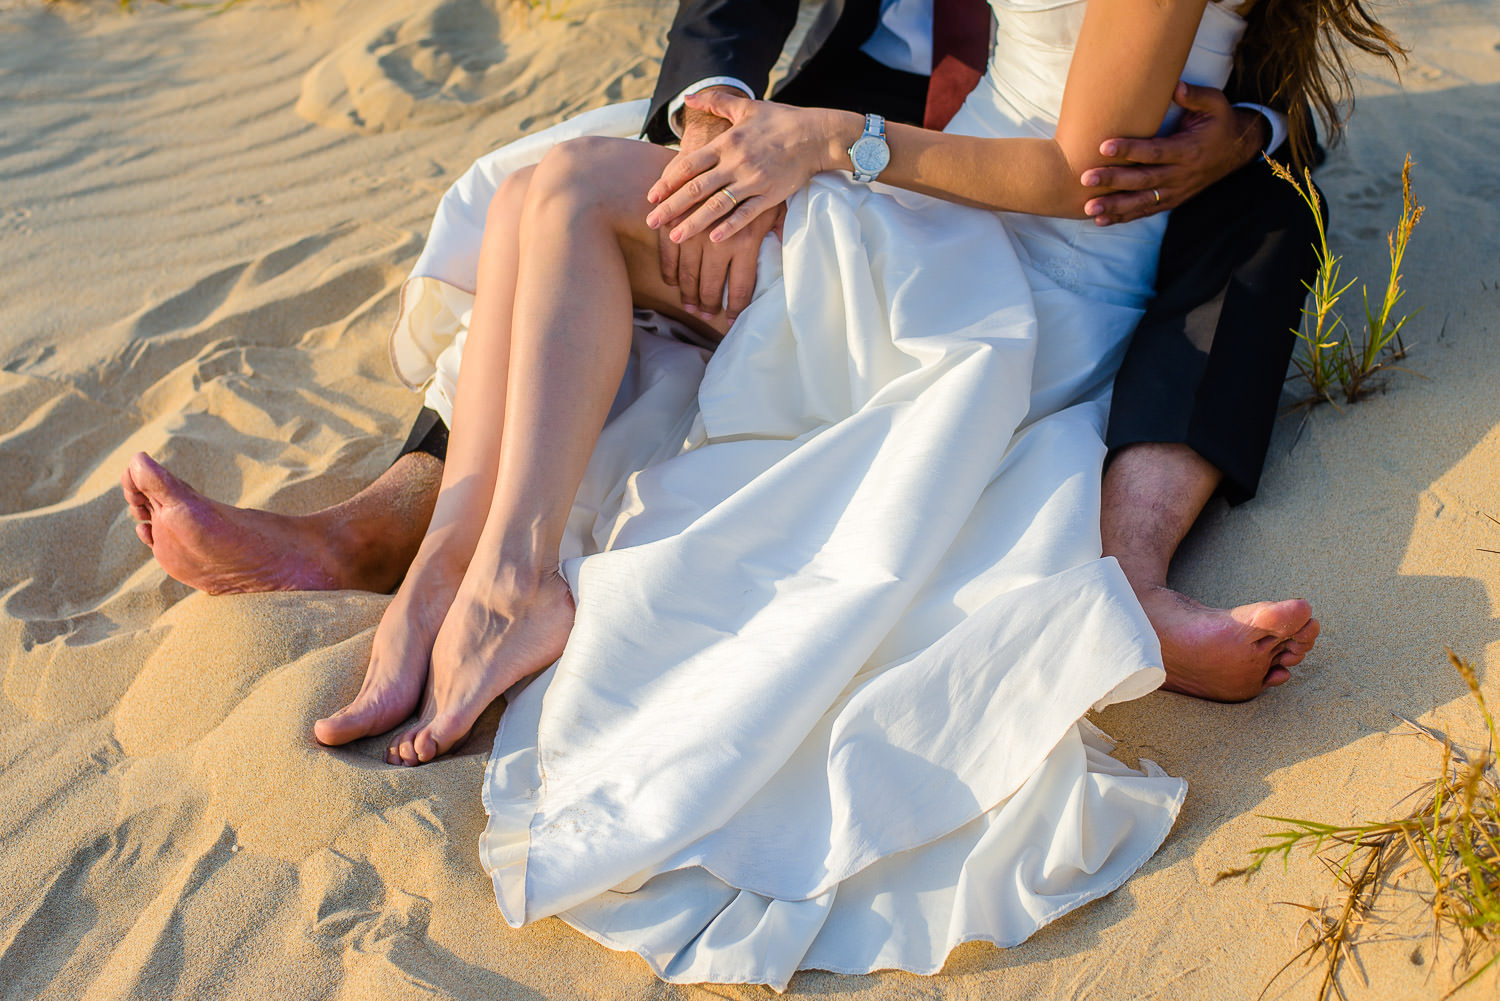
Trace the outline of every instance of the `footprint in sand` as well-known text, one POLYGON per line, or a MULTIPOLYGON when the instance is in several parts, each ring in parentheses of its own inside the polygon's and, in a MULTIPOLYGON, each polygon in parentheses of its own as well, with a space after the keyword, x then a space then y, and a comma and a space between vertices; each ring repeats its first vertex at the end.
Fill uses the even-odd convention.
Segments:
POLYGON ((470 107, 503 95, 507 84, 525 71, 528 60, 508 47, 506 17, 499 9, 503 4, 481 0, 426 0, 407 18, 367 30, 317 63, 305 76, 297 110, 302 116, 325 126, 370 133, 411 125, 432 125, 463 116, 470 107))
POLYGON ((0 230, 7 230, 28 235, 31 231, 28 221, 31 214, 28 209, 17 207, 0 208, 0 230))
MULTIPOLYGON (((369 27, 351 32, 350 40, 317 63, 304 77, 296 111, 312 122, 332 128, 367 133, 440 124, 463 118, 477 120, 511 108, 519 120, 524 104, 534 124, 547 125, 604 99, 615 101, 648 96, 666 22, 649 3, 624 3, 579 22, 567 16, 565 4, 517 3, 512 0, 418 0, 399 21, 377 18, 369 27), (618 58, 591 59, 590 52, 618 52, 623 42, 642 54, 640 61, 621 70, 618 58)), ((515 122, 501 122, 495 127, 510 135, 515 122)))

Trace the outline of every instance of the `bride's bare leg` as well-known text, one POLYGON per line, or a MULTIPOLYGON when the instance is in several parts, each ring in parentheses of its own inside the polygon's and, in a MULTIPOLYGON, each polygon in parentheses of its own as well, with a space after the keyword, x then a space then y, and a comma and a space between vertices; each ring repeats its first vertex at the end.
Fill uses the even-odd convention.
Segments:
MULTIPOLYGON (((393 750, 406 765, 432 760, 460 741, 486 707, 515 682, 545 668, 560 655, 574 620, 571 595, 558 570, 558 551, 566 518, 623 373, 632 331, 632 302, 685 317, 676 291, 661 283, 654 233, 643 224, 650 207, 643 196, 671 154, 640 142, 593 139, 557 147, 537 168, 527 195, 520 236, 526 251, 519 269, 499 476, 484 530, 432 652, 430 683, 416 725, 400 737, 393 750)), ((728 324, 721 317, 713 323, 691 322, 722 334, 728 324)))
POLYGON ((390 729, 413 713, 421 697, 434 641, 470 560, 490 506, 501 447, 519 248, 517 233, 531 169, 510 176, 491 203, 478 268, 476 295, 457 388, 453 423, 440 491, 427 529, 412 564, 377 628, 370 663, 360 692, 348 706, 314 724, 314 736, 324 744, 341 744, 390 729))

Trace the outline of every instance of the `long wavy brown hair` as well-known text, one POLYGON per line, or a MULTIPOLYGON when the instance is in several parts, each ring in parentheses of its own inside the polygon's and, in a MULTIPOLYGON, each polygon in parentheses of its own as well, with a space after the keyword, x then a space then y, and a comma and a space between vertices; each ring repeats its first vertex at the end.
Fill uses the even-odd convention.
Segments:
POLYGON ((1298 168, 1311 163, 1315 147, 1314 114, 1324 122, 1330 145, 1341 137, 1345 118, 1354 105, 1354 95, 1346 47, 1385 59, 1399 73, 1398 58, 1404 60, 1406 52, 1392 33, 1377 21, 1363 0, 1253 0, 1244 14, 1248 28, 1236 51, 1234 76, 1238 93, 1252 96, 1264 103, 1289 113, 1292 160, 1298 168))

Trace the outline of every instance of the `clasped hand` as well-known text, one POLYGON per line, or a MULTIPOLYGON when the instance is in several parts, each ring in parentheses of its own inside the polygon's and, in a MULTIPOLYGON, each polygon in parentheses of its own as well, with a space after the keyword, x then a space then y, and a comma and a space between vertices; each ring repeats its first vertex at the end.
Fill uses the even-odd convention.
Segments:
POLYGON ((647 215, 647 224, 662 234, 659 244, 663 280, 679 289, 685 311, 698 316, 715 316, 723 305, 732 321, 748 303, 755 283, 756 259, 761 242, 784 218, 785 200, 824 167, 827 144, 816 128, 817 111, 750 99, 726 91, 706 91, 687 97, 688 112, 724 123, 723 130, 705 143, 693 142, 691 130, 684 134, 683 150, 670 163, 648 193, 648 201, 658 206, 647 215))

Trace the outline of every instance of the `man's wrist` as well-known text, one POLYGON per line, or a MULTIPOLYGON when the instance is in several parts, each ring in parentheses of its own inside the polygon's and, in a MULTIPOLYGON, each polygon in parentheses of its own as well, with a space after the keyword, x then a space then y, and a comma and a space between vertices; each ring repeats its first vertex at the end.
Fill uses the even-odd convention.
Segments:
POLYGON ((1284 114, 1270 107, 1250 102, 1236 102, 1231 106, 1235 109, 1256 113, 1260 121, 1257 125, 1257 129, 1264 128, 1267 132, 1261 133, 1263 139, 1259 151, 1268 156, 1281 146, 1287 135, 1287 119, 1284 114))
POLYGON ((709 90, 722 89, 754 99, 755 95, 747 84, 737 78, 727 77, 710 77, 697 81, 683 90, 669 103, 667 120, 670 128, 680 139, 685 131, 684 112, 691 110, 686 108, 684 102, 688 96, 709 90))
POLYGON ((1271 124, 1257 109, 1237 105, 1234 109, 1238 133, 1238 143, 1241 148, 1241 165, 1251 162, 1263 153, 1269 152, 1270 144, 1274 134, 1271 124))
POLYGON ((682 126, 680 133, 681 146, 686 152, 706 145, 729 128, 731 123, 727 120, 710 112, 699 109, 688 108, 684 110, 682 126))
POLYGON ((1274 136, 1273 130, 1270 122, 1264 115, 1256 111, 1254 115, 1254 132, 1257 148, 1263 151, 1269 151, 1271 142, 1274 136))

